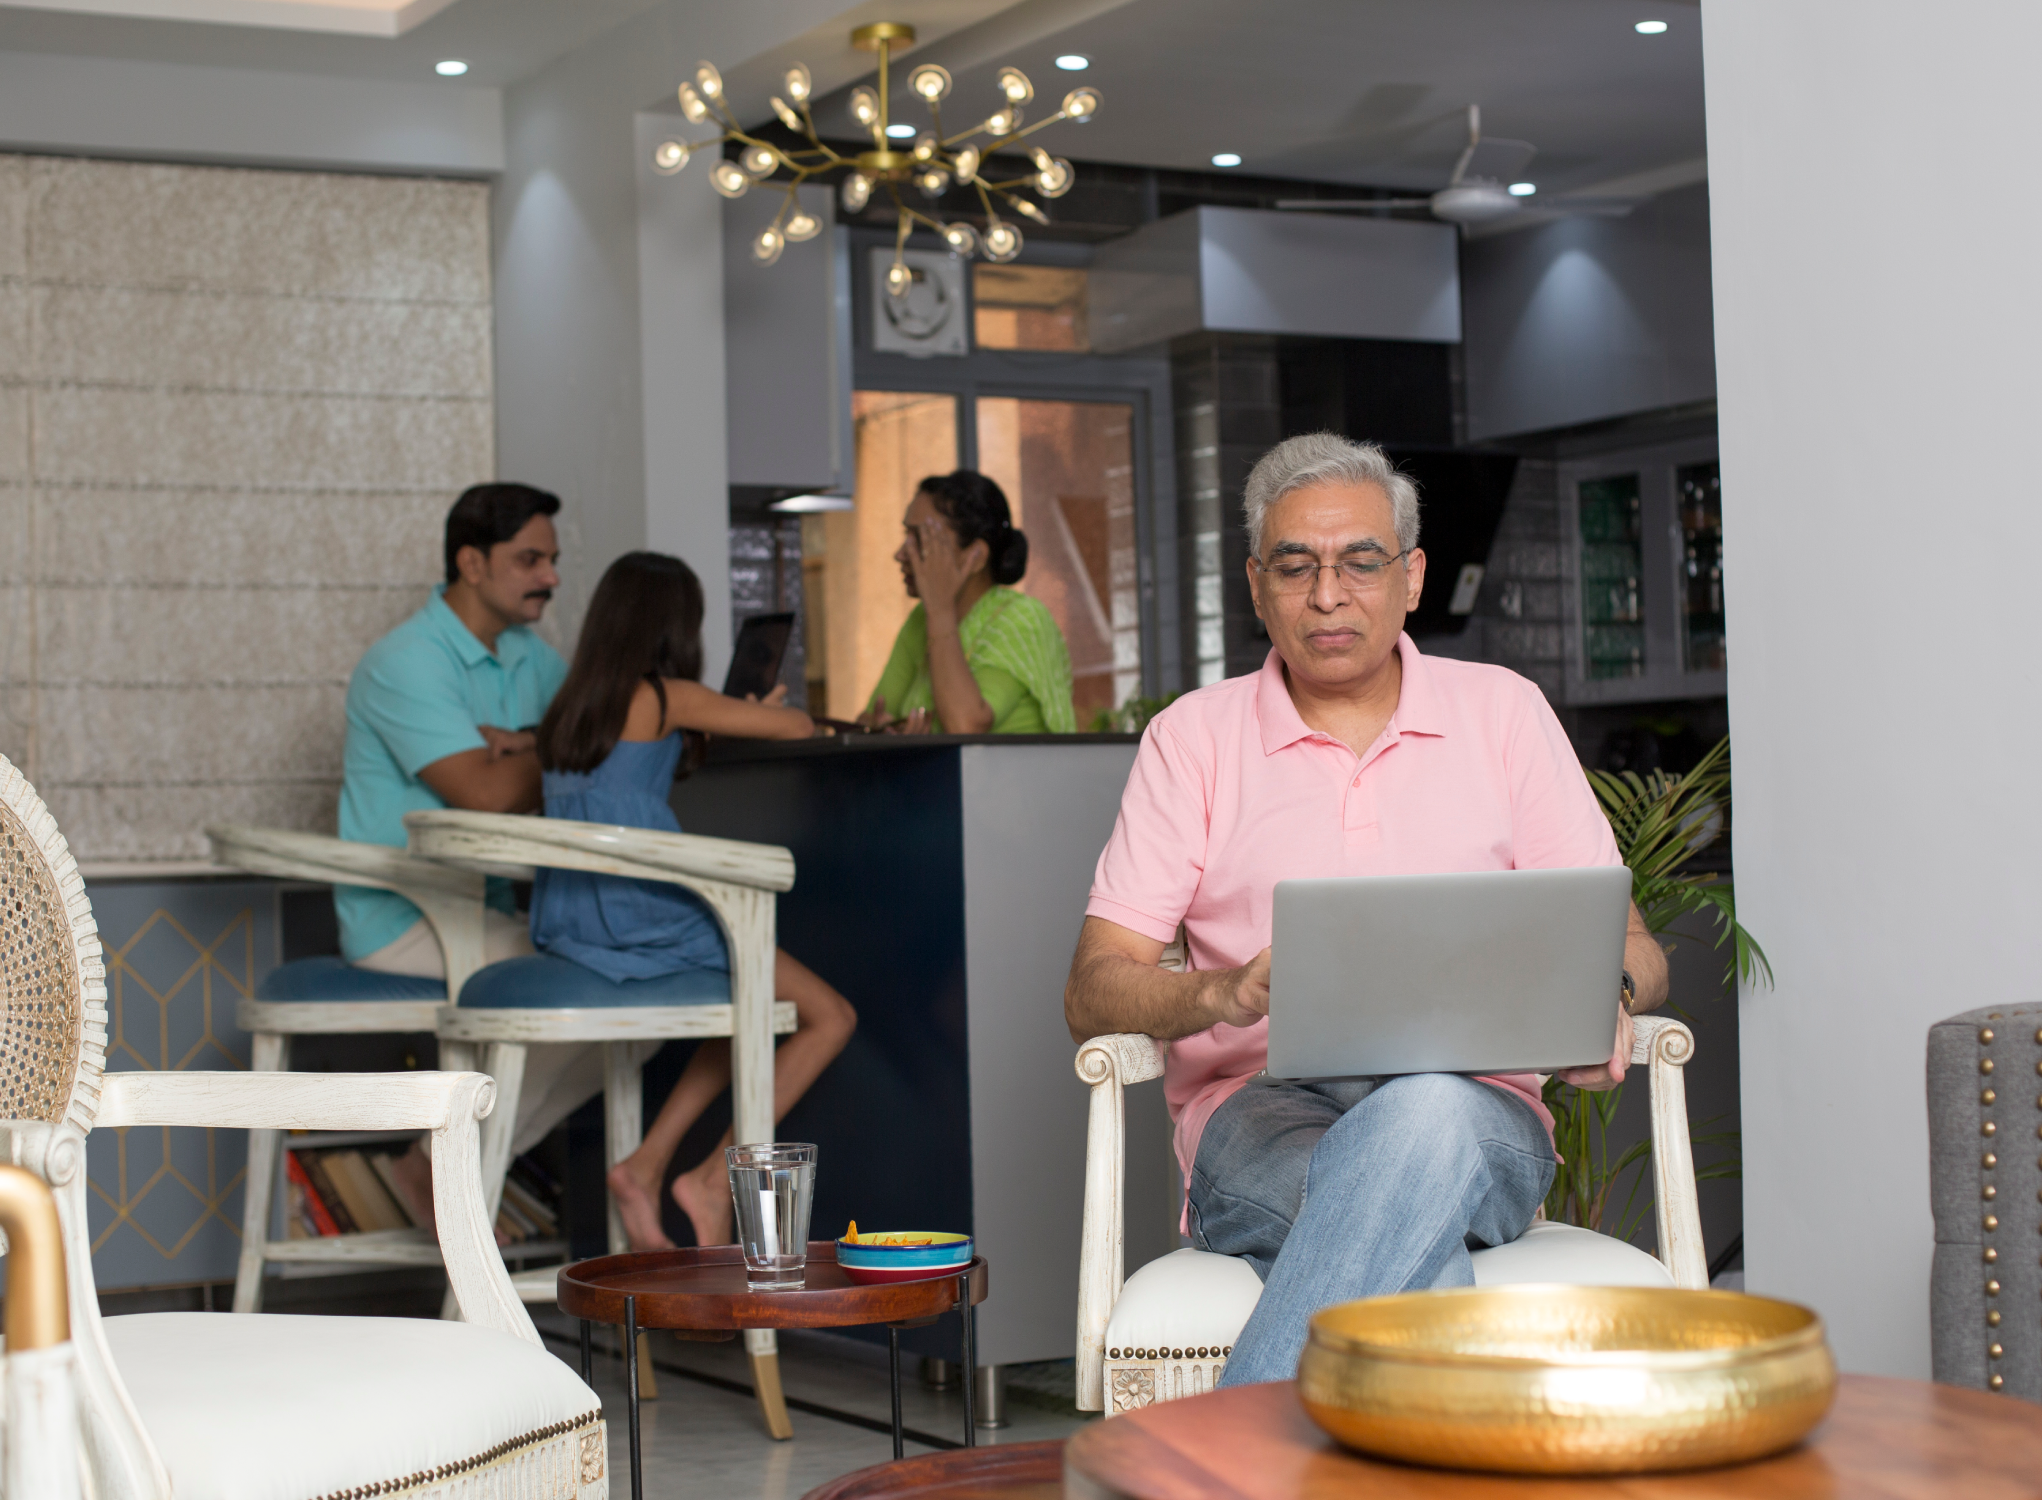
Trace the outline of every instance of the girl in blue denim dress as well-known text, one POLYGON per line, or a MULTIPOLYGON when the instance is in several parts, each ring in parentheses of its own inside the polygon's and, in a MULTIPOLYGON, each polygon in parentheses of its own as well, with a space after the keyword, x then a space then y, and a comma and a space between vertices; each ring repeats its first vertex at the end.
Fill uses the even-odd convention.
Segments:
MULTIPOLYGON (((610 565, 592 597, 570 671, 537 731, 547 817, 681 832, 667 798, 691 733, 767 739, 806 738, 814 731, 808 714, 784 705, 784 685, 762 700, 729 698, 700 683, 704 600, 699 580, 683 561, 656 552, 632 552, 610 565)), ((721 930, 702 899, 676 885, 580 871, 540 870, 532 898, 532 939, 540 951, 571 960, 618 984, 657 979, 707 1000, 728 992, 729 960, 721 930)), ((729 1042, 718 1038, 701 1043, 636 1151, 610 1170, 608 1182, 634 1250, 669 1247, 660 1223, 659 1187, 668 1163, 689 1127, 731 1081, 729 1042)), ((845 997, 783 950, 775 952, 775 998, 795 1005, 798 1026, 775 1050, 774 1118, 781 1119, 845 1045, 857 1021, 845 997)), ((672 1193, 703 1246, 730 1242, 732 1210, 721 1148, 673 1181, 672 1193)))

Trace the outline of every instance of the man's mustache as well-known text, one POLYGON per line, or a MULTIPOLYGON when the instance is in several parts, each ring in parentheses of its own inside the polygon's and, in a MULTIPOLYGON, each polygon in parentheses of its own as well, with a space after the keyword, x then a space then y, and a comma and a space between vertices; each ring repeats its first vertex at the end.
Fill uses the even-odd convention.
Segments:
POLYGON ((528 599, 535 599, 543 601, 550 601, 553 597, 553 591, 548 588, 527 593, 524 597, 528 599))

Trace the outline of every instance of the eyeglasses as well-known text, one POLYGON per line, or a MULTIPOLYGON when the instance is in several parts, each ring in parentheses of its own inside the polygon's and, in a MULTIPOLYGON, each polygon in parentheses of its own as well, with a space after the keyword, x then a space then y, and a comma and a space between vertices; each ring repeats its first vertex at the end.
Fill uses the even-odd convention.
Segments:
POLYGON ((1384 570, 1408 555, 1408 548, 1390 557, 1371 561, 1348 559, 1332 564, 1323 564, 1300 557, 1287 556, 1275 564, 1264 564, 1258 559, 1249 559, 1263 575, 1271 593, 1285 596, 1305 594, 1315 589, 1319 572, 1333 570, 1340 587, 1350 595, 1366 594, 1382 586, 1384 570))

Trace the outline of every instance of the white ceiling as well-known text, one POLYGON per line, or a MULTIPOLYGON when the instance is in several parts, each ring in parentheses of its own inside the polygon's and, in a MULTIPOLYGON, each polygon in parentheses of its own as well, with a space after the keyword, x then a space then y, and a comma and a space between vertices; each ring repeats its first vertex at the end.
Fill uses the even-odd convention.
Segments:
MULTIPOLYGON (((1082 79, 1101 89, 1106 107, 1090 125, 1058 125, 1036 138, 1055 153, 1080 160, 1205 169, 1215 151, 1239 152, 1242 173, 1408 189, 1440 186, 1464 140, 1464 106, 1479 101, 1488 134, 1532 140, 1541 149, 1528 174, 1548 195, 1668 170, 1691 181, 1704 151, 1700 14, 1695 0, 1256 0, 933 0, 913 0, 912 8, 966 28, 922 51, 950 62, 958 77, 951 118, 994 100, 993 66, 1012 61, 1032 74, 1043 103, 1082 79), (1051 59, 1074 50, 1094 59, 1084 75, 1057 72, 1051 59), (1632 30, 1637 19, 1665 19, 1667 33, 1649 38, 1632 30)), ((430 81, 434 61, 458 56, 472 65, 462 84, 508 85, 663 0, 454 0, 398 36, 332 35, 285 27, 119 17, 0 0, 0 50, 146 59, 328 75, 430 81)), ((303 0, 53 0, 63 6, 160 7, 212 13, 258 5, 290 8, 303 0)), ((820 84, 839 83, 857 63, 842 49, 838 58, 812 57, 820 84)), ((675 58, 690 58, 685 3, 669 6, 675 58)), ((820 124, 847 134, 838 95, 822 101, 820 124)), ((399 13, 422 0, 323 0, 399 13)))

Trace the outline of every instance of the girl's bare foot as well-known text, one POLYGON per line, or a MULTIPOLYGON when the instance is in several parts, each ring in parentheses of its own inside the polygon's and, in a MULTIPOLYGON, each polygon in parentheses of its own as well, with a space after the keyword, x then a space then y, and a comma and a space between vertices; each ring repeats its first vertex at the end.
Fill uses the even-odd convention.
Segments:
POLYGON ((732 1219, 733 1209, 729 1189, 721 1174, 705 1182, 691 1172, 674 1178, 672 1194, 676 1202, 688 1215, 699 1245, 707 1246, 733 1243, 732 1219))
POLYGON ((637 1251, 673 1248, 673 1242, 665 1233, 660 1221, 660 1208, 656 1189, 650 1190, 632 1174, 627 1162, 619 1162, 607 1173, 607 1185, 616 1203, 631 1249, 637 1251))

